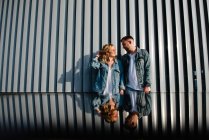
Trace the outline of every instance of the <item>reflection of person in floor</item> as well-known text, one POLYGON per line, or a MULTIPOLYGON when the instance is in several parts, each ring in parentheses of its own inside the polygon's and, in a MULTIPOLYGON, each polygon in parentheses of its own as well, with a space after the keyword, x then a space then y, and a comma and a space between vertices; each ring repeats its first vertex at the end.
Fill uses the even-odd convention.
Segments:
POLYGON ((96 56, 90 63, 91 68, 97 70, 95 83, 93 85, 93 91, 97 93, 97 95, 93 100, 93 105, 95 110, 101 117, 105 119, 106 122, 111 123, 116 122, 118 119, 118 114, 119 116, 118 109, 121 104, 120 99, 120 95, 123 95, 125 87, 124 85, 123 70, 122 64, 121 61, 116 58, 116 50, 113 44, 105 44, 103 47, 96 56))
POLYGON ((121 39, 121 41, 123 48, 128 52, 122 56, 122 61, 124 68, 124 77, 126 89, 125 95, 124 97, 125 101, 124 109, 129 112, 129 116, 126 118, 125 122, 125 126, 130 129, 134 129, 136 128, 138 123, 138 119, 142 117, 142 116, 146 116, 150 114, 151 110, 151 98, 150 89, 151 85, 150 74, 150 58, 148 52, 144 49, 139 49, 139 47, 135 46, 134 40, 132 36, 126 36, 121 39))

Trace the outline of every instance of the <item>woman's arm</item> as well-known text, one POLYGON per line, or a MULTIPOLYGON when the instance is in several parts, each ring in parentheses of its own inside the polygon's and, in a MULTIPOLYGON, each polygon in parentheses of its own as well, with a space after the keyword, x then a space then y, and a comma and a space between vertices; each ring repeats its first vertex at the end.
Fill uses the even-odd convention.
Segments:
POLYGON ((91 68, 95 69, 99 69, 100 67, 100 62, 98 60, 99 56, 97 54, 96 57, 92 59, 89 65, 91 68))

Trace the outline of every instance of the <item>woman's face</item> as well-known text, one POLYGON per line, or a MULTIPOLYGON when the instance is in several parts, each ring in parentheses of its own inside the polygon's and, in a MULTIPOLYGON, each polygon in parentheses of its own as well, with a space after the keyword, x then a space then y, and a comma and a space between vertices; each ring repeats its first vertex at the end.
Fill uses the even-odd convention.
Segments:
POLYGON ((111 114, 112 121, 114 122, 118 120, 118 110, 115 109, 116 105, 114 101, 113 101, 111 98, 109 102, 111 112, 113 109, 113 112, 111 114))
POLYGON ((116 51, 115 47, 110 47, 109 52, 109 56, 111 57, 115 57, 116 55, 116 51))
POLYGON ((111 116, 113 122, 116 122, 118 119, 118 111, 116 110, 114 110, 111 116))

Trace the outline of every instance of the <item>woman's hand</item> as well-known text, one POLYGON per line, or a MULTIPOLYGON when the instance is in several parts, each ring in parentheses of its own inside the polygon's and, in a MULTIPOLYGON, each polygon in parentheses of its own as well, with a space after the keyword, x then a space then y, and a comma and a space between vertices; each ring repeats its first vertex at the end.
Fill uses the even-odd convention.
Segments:
POLYGON ((100 51, 98 51, 96 55, 97 59, 100 55, 100 51))
POLYGON ((99 116, 101 116, 101 112, 100 109, 97 108, 96 111, 97 112, 99 116))
POLYGON ((120 93, 119 91, 120 95, 124 95, 124 90, 122 89, 120 89, 120 93))

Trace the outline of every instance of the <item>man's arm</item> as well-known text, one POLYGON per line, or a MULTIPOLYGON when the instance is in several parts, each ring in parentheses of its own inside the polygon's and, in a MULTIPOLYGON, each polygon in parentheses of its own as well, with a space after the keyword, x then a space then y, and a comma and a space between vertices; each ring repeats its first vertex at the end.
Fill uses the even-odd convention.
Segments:
POLYGON ((150 55, 149 54, 145 49, 144 53, 145 57, 144 55, 145 61, 145 66, 144 70, 145 68, 145 72, 144 75, 145 73, 144 79, 145 77, 144 82, 145 90, 148 91, 146 90, 150 91, 151 84, 150 71, 151 71, 150 68, 150 55))

